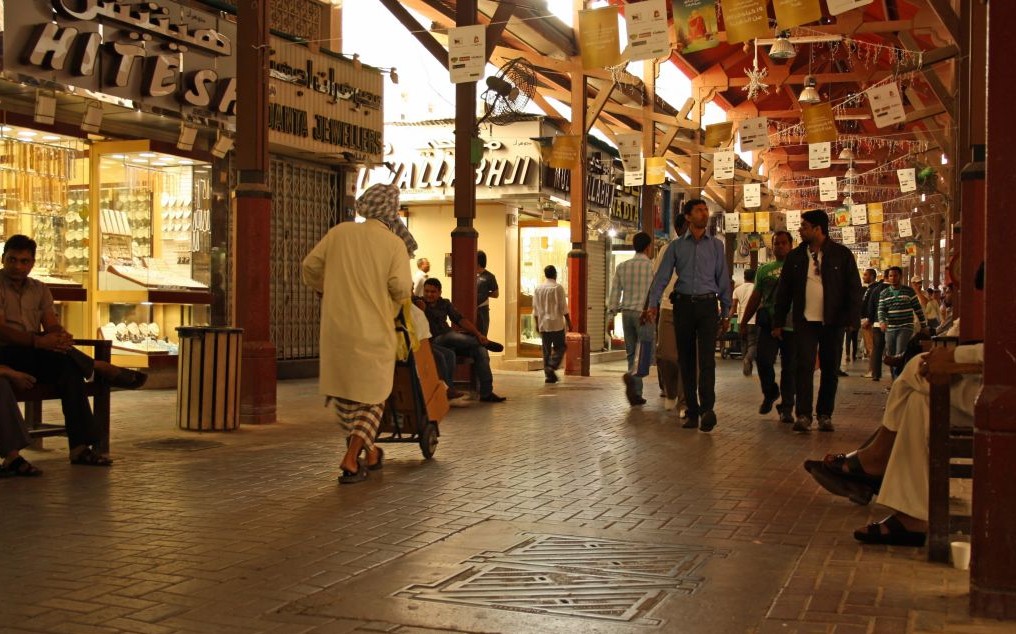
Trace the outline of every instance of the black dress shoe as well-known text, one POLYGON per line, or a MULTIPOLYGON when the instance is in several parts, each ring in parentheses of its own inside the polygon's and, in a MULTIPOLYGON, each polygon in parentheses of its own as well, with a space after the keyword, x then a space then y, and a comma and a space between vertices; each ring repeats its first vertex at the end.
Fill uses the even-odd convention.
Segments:
POLYGON ((483 402, 494 403, 498 403, 506 401, 506 397, 502 397, 492 392, 490 394, 480 397, 479 401, 483 402))
POLYGON ((701 414, 701 419, 700 430, 704 432, 710 432, 715 428, 717 421, 715 413, 711 410, 707 410, 701 414))
POLYGON ((767 396, 763 399, 762 403, 759 408, 759 414, 763 415, 767 414, 772 411, 774 403, 778 397, 778 395, 771 397, 767 396))
POLYGON ((687 429, 697 429, 699 425, 699 421, 697 416, 688 416, 685 422, 681 426, 682 428, 687 429))

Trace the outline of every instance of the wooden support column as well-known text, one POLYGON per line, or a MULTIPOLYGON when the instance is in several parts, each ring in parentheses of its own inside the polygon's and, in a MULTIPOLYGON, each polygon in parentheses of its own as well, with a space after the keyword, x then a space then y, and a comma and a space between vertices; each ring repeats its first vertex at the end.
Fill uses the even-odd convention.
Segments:
MULTIPOLYGON (((452 278, 451 301, 463 316, 475 323, 476 315, 476 261, 478 234, 473 225, 476 211, 475 168, 471 160, 471 148, 476 128, 476 82, 456 83, 455 154, 454 211, 456 226, 451 234, 452 250, 452 278)), ((456 26, 461 27, 477 24, 477 0, 460 0, 456 6, 456 26)))
POLYGON ((240 423, 271 423, 276 421, 276 398, 277 376, 276 348, 270 338, 269 260, 266 256, 271 250, 271 192, 268 186, 268 29, 270 0, 240 0, 237 4, 238 15, 237 24, 237 100, 242 106, 237 109, 237 138, 235 158, 238 172, 234 212, 235 234, 233 253, 234 265, 234 313, 237 326, 244 329, 241 369, 240 423))
POLYGON ((941 289, 943 280, 942 276, 941 265, 942 258, 941 243, 943 235, 943 227, 945 220, 943 216, 939 216, 934 219, 933 224, 934 228, 933 233, 932 260, 931 279, 933 286, 941 289))
POLYGON ((587 170, 586 143, 587 93, 588 79, 582 67, 581 59, 577 57, 572 60, 574 65, 571 75, 571 135, 580 135, 579 158, 570 175, 570 226, 572 249, 568 255, 568 291, 569 309, 573 330, 567 334, 568 350, 565 361, 565 375, 590 376, 590 340, 588 332, 588 315, 590 308, 588 298, 588 265, 586 211, 586 182, 587 170))
MULTIPOLYGON (((989 5, 988 28, 996 28, 996 36, 988 38, 987 109, 987 137, 998 140, 987 157, 986 205, 988 230, 984 244, 986 317, 984 325, 985 363, 982 390, 976 405, 975 418, 971 583, 970 607, 973 615, 1001 619, 1016 619, 1016 480, 1012 476, 1012 465, 1016 463, 1016 359, 1008 352, 1016 349, 1016 331, 1011 327, 1012 295, 1008 272, 1016 269, 1016 251, 1011 247, 1016 225, 1010 211, 1016 203, 1009 176, 1016 152, 1006 140, 1016 138, 1016 123, 1010 114, 1016 91, 1011 82, 1011 60, 1016 58, 1016 41, 1007 35, 1008 27, 1016 22, 1016 2, 993 2, 989 5)), ((970 275, 964 270, 964 284, 970 275)))
MULTIPOLYGON (((648 157, 657 156, 655 141, 656 141, 656 124, 652 117, 655 112, 655 86, 658 67, 656 60, 647 60, 643 63, 646 98, 643 106, 642 129, 643 156, 648 157)), ((652 192, 655 186, 644 185, 642 186, 640 222, 640 229, 651 236, 655 236, 656 214, 655 196, 652 192)), ((660 155, 665 157, 665 151, 661 151, 660 155)))

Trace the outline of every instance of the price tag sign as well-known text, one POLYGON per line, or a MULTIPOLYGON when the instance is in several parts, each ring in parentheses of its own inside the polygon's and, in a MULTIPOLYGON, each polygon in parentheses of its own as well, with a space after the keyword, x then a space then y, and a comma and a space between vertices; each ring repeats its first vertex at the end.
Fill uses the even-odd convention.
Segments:
POLYGON ((856 237, 855 228, 851 226, 842 228, 842 238, 843 244, 848 244, 848 245, 856 243, 856 237))
POLYGON ((485 50, 486 28, 483 24, 474 26, 456 27, 449 30, 449 70, 452 83, 467 83, 477 81, 483 77, 486 61, 485 50))
POLYGON ((836 177, 825 177, 819 179, 819 187, 820 201, 825 202, 829 202, 837 200, 838 195, 836 177))
POLYGON ((756 208, 761 206, 761 183, 750 183, 744 185, 744 207, 749 208, 756 208))
POLYGON ((831 143, 827 142, 815 143, 809 144, 809 169, 815 170, 828 168, 831 164, 831 143))
POLYGON ((851 219, 851 224, 856 226, 859 225, 864 225, 868 223, 867 204, 856 204, 851 206, 850 205, 851 219))
POLYGON ((669 55, 671 51, 667 14, 666 0, 644 0, 643 2, 625 5, 624 10, 627 28, 628 40, 627 54, 630 61, 653 59, 669 55))
POLYGON ((736 233, 740 231, 740 217, 738 213, 726 213, 724 216, 724 226, 725 232, 736 233))
POLYGON ((726 151, 724 152, 718 152, 713 155, 714 178, 718 180, 730 180, 734 178, 735 153, 732 151, 726 151))
POLYGON ((786 229, 789 231, 796 231, 800 229, 801 223, 801 210, 788 210, 785 215, 786 225, 786 229))
POLYGON ((907 218, 905 218, 897 221, 898 232, 900 237, 911 237, 913 234, 911 220, 907 218))
POLYGON ((740 122, 738 129, 740 148, 742 152, 768 149, 770 145, 768 131, 768 119, 764 117, 746 119, 740 122))
POLYGON ((898 179, 899 179, 901 192, 911 192, 916 190, 916 168, 905 169, 897 170, 898 179))

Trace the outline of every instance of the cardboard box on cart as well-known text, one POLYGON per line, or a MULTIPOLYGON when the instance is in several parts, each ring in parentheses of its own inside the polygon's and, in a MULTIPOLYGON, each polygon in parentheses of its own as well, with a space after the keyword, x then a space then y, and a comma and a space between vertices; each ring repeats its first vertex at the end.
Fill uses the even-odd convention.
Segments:
MULTIPOLYGON (((429 340, 421 340, 419 348, 414 352, 416 372, 426 407, 429 420, 439 421, 447 414, 449 407, 447 399, 446 388, 439 378, 429 340)), ((415 405, 412 392, 413 378, 409 367, 396 366, 395 379, 393 390, 394 403, 397 410, 408 413, 415 412, 415 405)))

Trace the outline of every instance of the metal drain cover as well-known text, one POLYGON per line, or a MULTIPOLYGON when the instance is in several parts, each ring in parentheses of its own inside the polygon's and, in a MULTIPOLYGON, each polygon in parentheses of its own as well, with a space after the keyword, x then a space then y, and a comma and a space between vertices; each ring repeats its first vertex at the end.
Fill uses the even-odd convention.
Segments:
POLYGON ((169 451, 197 451, 215 448, 225 446, 222 442, 195 439, 181 438, 168 438, 151 441, 139 442, 135 446, 142 449, 147 449, 169 451))

